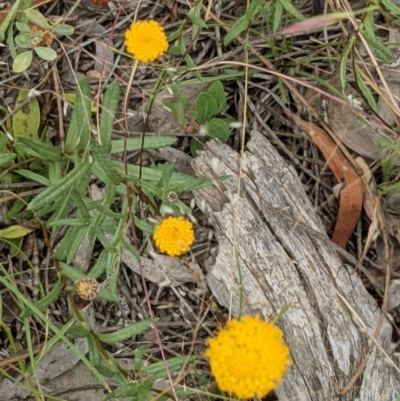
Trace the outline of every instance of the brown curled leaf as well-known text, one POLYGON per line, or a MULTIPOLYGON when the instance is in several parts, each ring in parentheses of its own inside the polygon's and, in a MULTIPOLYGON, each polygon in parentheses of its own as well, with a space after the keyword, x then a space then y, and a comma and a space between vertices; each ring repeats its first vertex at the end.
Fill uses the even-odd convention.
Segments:
POLYGON ((332 237, 332 241, 344 249, 348 241, 355 228, 361 212, 363 199, 363 192, 361 180, 353 167, 327 133, 317 126, 313 124, 300 119, 296 118, 296 122, 300 124, 304 131, 306 131, 323 155, 326 160, 328 165, 338 182, 344 182, 345 186, 340 192, 339 210, 337 220, 332 237))

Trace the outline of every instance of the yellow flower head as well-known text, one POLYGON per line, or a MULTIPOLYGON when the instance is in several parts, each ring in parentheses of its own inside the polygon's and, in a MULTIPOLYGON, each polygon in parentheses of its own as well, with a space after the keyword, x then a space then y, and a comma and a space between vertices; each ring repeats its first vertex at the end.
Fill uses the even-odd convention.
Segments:
POLYGON ((167 51, 168 47, 167 37, 166 36, 163 27, 157 22, 153 20, 148 20, 146 21, 142 21, 134 22, 125 34, 125 43, 127 52, 133 55, 134 58, 139 61, 145 63, 154 61, 161 56, 167 51))
POLYGON ((221 329, 216 337, 208 340, 208 348, 205 355, 209 358, 211 369, 220 390, 233 394, 242 399, 248 399, 256 396, 262 398, 279 385, 285 372, 290 364, 288 347, 283 343, 281 330, 272 323, 262 321, 257 317, 244 316, 241 321, 234 319, 228 322, 225 328, 221 329))
POLYGON ((170 256, 178 256, 189 250, 195 239, 194 235, 193 224, 189 221, 185 220, 181 217, 168 217, 161 222, 155 229, 153 236, 156 245, 160 251, 170 256))

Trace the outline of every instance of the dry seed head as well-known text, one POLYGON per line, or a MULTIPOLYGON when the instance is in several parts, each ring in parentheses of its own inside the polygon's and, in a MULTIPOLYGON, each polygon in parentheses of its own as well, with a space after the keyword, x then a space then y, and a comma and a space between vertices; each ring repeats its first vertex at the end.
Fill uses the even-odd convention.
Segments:
POLYGON ((75 282, 75 284, 76 294, 82 299, 87 300, 91 300, 95 298, 96 297, 99 290, 99 284, 95 279, 86 277, 75 282))

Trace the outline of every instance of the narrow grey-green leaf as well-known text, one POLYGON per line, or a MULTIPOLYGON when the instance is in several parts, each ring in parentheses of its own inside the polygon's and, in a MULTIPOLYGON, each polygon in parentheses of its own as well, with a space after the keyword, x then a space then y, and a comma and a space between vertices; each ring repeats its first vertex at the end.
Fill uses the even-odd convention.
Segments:
POLYGON ((22 150, 28 154, 41 159, 48 161, 57 162, 62 160, 60 148, 54 146, 50 144, 43 143, 32 138, 24 136, 19 136, 16 144, 16 148, 21 147, 20 144, 25 145, 22 150))
POLYGON ((66 137, 65 148, 65 153, 72 153, 75 151, 82 151, 87 148, 90 136, 90 121, 91 117, 90 100, 90 87, 87 79, 84 77, 79 82, 76 93, 76 97, 70 123, 66 137))
POLYGON ((15 159, 17 155, 14 153, 1 153, 0 156, 0 167, 3 168, 9 167, 13 162, 15 159))
MULTIPOLYGON (((68 249, 66 257, 66 262, 69 264, 73 261, 78 250, 81 245, 84 238, 90 226, 78 227, 71 226, 70 225, 69 230, 78 228, 78 230, 76 234, 73 239, 73 240, 68 249)), ((90 249, 89 251, 89 255, 90 253, 90 249)))
POLYGON ((368 105, 372 108, 371 109, 377 112, 377 105, 372 93, 368 86, 366 84, 361 75, 356 71, 356 81, 359 88, 364 97, 367 101, 368 105))
POLYGON ((29 180, 37 182, 43 185, 48 187, 50 185, 50 181, 45 177, 37 173, 35 173, 29 170, 19 169, 14 172, 24 177, 29 179, 29 180))
POLYGON ((391 53, 389 49, 383 44, 378 40, 375 37, 371 36, 365 32, 362 33, 364 37, 373 49, 375 52, 378 58, 379 58, 387 64, 391 56, 391 53))
POLYGON ((100 341, 109 344, 113 344, 117 342, 121 342, 125 340, 141 334, 145 332, 150 329, 151 322, 148 318, 114 332, 110 333, 98 333, 96 334, 100 341))
POLYGON ((111 152, 111 135, 113 130, 113 126, 120 95, 120 89, 118 81, 114 80, 109 86, 105 94, 104 99, 100 120, 100 125, 99 129, 100 133, 100 141, 106 155, 111 152))
POLYGON ((61 197, 63 194, 65 192, 77 184, 78 181, 86 175, 90 168, 90 164, 88 162, 75 165, 74 169, 70 172, 62 179, 57 184, 53 185, 35 197, 30 203, 27 208, 29 210, 36 210, 50 204, 55 200, 61 197))
POLYGON ((384 6, 387 10, 391 12, 395 15, 396 15, 400 16, 400 8, 396 6, 395 2, 391 0, 380 0, 380 4, 384 6))
POLYGON ((283 11, 283 7, 281 2, 276 0, 273 17, 272 23, 273 21, 272 30, 275 33, 281 26, 283 11))
POLYGON ((191 35, 192 41, 193 49, 196 50, 197 43, 199 35, 199 31, 203 28, 207 29, 208 28, 206 22, 200 17, 202 9, 203 3, 202 1, 196 1, 195 5, 189 11, 187 15, 190 18, 193 23, 191 35))
MULTIPOLYGON (((146 135, 144 140, 144 144, 143 149, 157 149, 159 148, 173 145, 176 141, 176 137, 172 136, 156 135, 146 135)), ((126 138, 126 151, 136 151, 141 149, 142 141, 142 137, 137 137, 133 138, 126 138)), ((125 140, 114 140, 110 143, 112 144, 111 154, 120 153, 124 152, 124 144, 125 140)))
POLYGON ((293 5, 290 0, 276 0, 280 2, 282 2, 281 3, 283 7, 288 13, 289 14, 295 18, 301 21, 305 20, 305 18, 293 5))
POLYGON ((247 15, 242 15, 241 17, 237 19, 226 36, 224 40, 224 45, 226 46, 243 32, 248 28, 250 22, 248 20, 246 16, 247 15))
POLYGON ((346 86, 347 78, 346 80, 347 70, 347 64, 350 47, 348 46, 343 53, 341 59, 340 58, 339 71, 339 79, 341 90, 342 88, 343 91, 346 86))
POLYGON ((118 184, 122 182, 123 176, 118 173, 109 157, 109 155, 105 153, 102 146, 99 145, 96 140, 92 140, 91 143, 92 154, 96 162, 104 172, 107 176, 110 181, 115 185, 120 185, 118 184))
POLYGON ((170 186, 170 190, 179 194, 180 193, 194 190, 214 185, 215 183, 222 182, 230 177, 228 176, 223 176, 221 177, 217 177, 213 179, 209 179, 198 177, 200 178, 193 178, 192 176, 190 180, 188 176, 188 178, 184 180, 175 181, 171 181, 170 186))

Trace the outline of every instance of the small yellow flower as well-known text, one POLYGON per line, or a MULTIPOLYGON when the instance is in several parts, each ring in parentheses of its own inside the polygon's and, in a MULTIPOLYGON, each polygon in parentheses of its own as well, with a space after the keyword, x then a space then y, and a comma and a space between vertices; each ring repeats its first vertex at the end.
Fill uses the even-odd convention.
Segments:
POLYGON ((127 52, 133 55, 135 59, 143 63, 152 62, 163 55, 167 51, 168 47, 167 37, 165 35, 163 27, 157 22, 153 20, 149 20, 145 21, 139 21, 132 24, 125 34, 125 43, 127 52))
POLYGON ((216 337, 208 340, 208 347, 205 354, 209 359, 211 370, 218 386, 221 390, 233 394, 242 399, 248 399, 256 396, 262 398, 279 385, 285 372, 290 364, 288 347, 284 344, 282 339, 283 335, 281 330, 272 323, 261 321, 258 316, 254 317, 246 316, 240 320, 234 319, 228 322, 225 328, 221 329, 216 337))
POLYGON ((155 229, 153 236, 156 245, 160 251, 170 256, 178 256, 189 250, 195 239, 194 235, 193 224, 189 221, 185 220, 181 217, 168 217, 161 222, 155 229))

